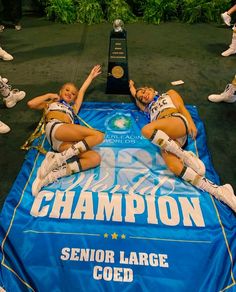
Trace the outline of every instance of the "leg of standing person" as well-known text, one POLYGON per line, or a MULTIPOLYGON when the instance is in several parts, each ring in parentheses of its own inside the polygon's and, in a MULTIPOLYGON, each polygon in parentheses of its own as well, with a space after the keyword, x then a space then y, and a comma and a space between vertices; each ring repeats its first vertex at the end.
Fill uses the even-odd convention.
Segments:
POLYGON ((0 47, 0 58, 5 61, 9 61, 13 60, 13 56, 4 50, 3 50, 1 46, 0 47))
MULTIPOLYGON (((0 121, 0 134, 4 134, 9 132, 11 130, 9 126, 4 123, 5 122, 0 121)), ((8 79, 4 78, 1 79, 6 83, 8 82, 8 79)))
MULTIPOLYGON (((7 18, 10 12, 8 1, 4 0, 2 0, 2 4, 3 8, 0 15, 0 33, 4 31, 5 27, 4 23, 3 23, 6 17, 7 18)), ((4 60, 4 61, 8 61, 13 60, 13 56, 1 48, 1 45, 0 48, 0 58, 4 60)))
POLYGON ((9 132, 10 131, 10 127, 1 121, 0 122, 0 134, 4 134, 9 132))
POLYGON ((3 9, 2 14, 2 20, 3 24, 5 24, 10 21, 11 21, 11 4, 9 0, 1 0, 3 9))
POLYGON ((232 84, 227 84, 227 85, 224 91, 220 94, 212 94, 208 96, 208 100, 212 102, 217 102, 215 103, 221 102, 234 103, 236 100, 236 74, 234 78, 231 83, 232 84))
POLYGON ((2 0, 2 4, 4 12, 3 13, 3 19, 4 23, 8 24, 8 22, 11 26, 13 25, 16 30, 20 30, 21 28, 20 19, 21 21, 22 15, 22 0, 2 0))
POLYGON ((11 14, 11 20, 14 26, 17 31, 21 30, 22 26, 21 27, 20 21, 22 17, 22 0, 12 0, 11 1, 10 0, 12 9, 11 14))
POLYGON ((15 106, 17 102, 21 100, 25 97, 26 93, 17 89, 11 89, 11 86, 7 83, 5 78, 2 78, 0 75, 0 94, 4 97, 3 100, 7 108, 11 108, 15 106))
POLYGON ((4 16, 4 8, 2 4, 2 10, 0 10, 0 33, 4 31, 5 27, 3 22, 4 16))
POLYGON ((220 54, 223 55, 221 56, 227 57, 231 55, 236 54, 236 24, 235 24, 232 29, 233 31, 232 35, 232 39, 231 43, 229 47, 230 48, 220 54))
POLYGON ((229 10, 224 12, 224 13, 221 14, 221 16, 224 22, 227 26, 230 26, 231 24, 231 16, 235 11, 236 13, 236 4, 232 6, 229 10))

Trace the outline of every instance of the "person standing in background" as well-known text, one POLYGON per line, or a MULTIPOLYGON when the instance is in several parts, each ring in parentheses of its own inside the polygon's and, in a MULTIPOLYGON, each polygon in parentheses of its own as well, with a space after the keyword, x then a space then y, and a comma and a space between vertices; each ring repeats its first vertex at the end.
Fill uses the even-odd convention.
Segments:
POLYGON ((226 25, 229 26, 231 26, 231 16, 235 11, 236 13, 236 4, 232 6, 229 10, 224 12, 224 13, 221 14, 221 17, 226 25))
MULTIPOLYGON (((25 97, 26 93, 24 91, 20 91, 16 89, 11 89, 13 88, 9 85, 8 84, 8 79, 0 76, 0 95, 4 96, 3 97, 3 100, 7 108, 11 108, 15 106, 17 102, 21 100, 25 97)), ((11 130, 9 126, 0 120, 0 134, 4 134, 9 132, 11 130)))
POLYGON ((3 50, 1 46, 0 47, 0 59, 4 60, 5 61, 9 61, 13 60, 13 56, 4 50, 3 50))
POLYGON ((7 108, 11 108, 13 107, 20 101, 25 97, 26 93, 17 89, 12 89, 12 86, 8 84, 8 79, 6 78, 2 78, 0 75, 0 95, 4 96, 3 97, 3 101, 5 105, 7 108))
POLYGON ((11 130, 10 127, 0 120, 0 134, 4 134, 9 132, 11 130))
POLYGON ((227 84, 225 88, 224 92, 223 92, 219 94, 212 94, 208 96, 208 100, 212 102, 219 103, 217 102, 221 102, 234 103, 236 100, 236 73, 234 77, 234 78, 231 83, 227 84))
POLYGON ((0 28, 0 32, 1 32, 5 29, 5 25, 9 25, 12 26, 12 24, 17 31, 21 30, 22 26, 21 27, 20 21, 22 17, 22 0, 1 0, 3 9, 1 13, 1 19, 0 28))
MULTIPOLYGON (((228 49, 220 54, 223 55, 221 56, 227 57, 231 55, 236 54, 236 25, 235 23, 232 29, 233 31, 232 37, 232 41, 228 49)), ((226 11, 220 15, 226 25, 229 26, 231 26, 231 16, 235 11, 236 13, 236 4, 235 4, 227 11, 226 11)))

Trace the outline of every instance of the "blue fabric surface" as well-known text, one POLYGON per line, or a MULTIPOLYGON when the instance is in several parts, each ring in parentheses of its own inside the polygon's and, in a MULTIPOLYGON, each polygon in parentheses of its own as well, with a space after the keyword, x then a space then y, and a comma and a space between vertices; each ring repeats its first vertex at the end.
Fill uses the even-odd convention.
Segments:
MULTIPOLYGON (((90 125, 105 132, 105 141, 95 149, 102 155, 102 162, 100 167, 61 179, 43 188, 36 198, 31 195, 32 184, 44 156, 33 149, 28 152, 21 170, 6 200, 0 216, 1 265, 0 276, 0 285, 8 292, 37 291, 152 291, 200 292, 231 291, 235 290, 236 225, 235 214, 224 204, 212 198, 209 194, 198 190, 189 184, 174 176, 166 167, 157 148, 141 136, 140 130, 147 121, 143 114, 132 104, 100 103, 84 103, 79 115, 90 125)), ((207 178, 219 184, 219 178, 213 168, 207 146, 204 126, 195 107, 187 106, 197 126, 199 132, 196 143, 189 137, 187 148, 198 154, 207 166, 207 178)), ((44 137, 43 146, 49 150, 49 146, 44 137)))

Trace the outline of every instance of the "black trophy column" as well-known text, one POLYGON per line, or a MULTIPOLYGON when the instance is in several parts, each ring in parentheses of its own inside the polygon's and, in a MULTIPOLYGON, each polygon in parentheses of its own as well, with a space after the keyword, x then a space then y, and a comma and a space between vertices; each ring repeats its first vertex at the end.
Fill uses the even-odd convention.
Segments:
POLYGON ((127 44, 126 31, 124 30, 117 32, 113 30, 110 35, 109 53, 108 60, 108 69, 107 82, 106 93, 115 94, 130 94, 129 87, 128 67, 127 44))

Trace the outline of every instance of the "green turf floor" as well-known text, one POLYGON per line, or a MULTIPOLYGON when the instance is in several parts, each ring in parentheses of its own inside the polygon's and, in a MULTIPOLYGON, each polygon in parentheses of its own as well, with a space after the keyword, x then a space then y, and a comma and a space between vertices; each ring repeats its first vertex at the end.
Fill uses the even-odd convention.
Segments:
MULTIPOLYGON (((173 87, 181 94, 187 104, 196 105, 200 115, 205 124, 209 150, 212 155, 213 164, 223 183, 230 182, 236 190, 236 149, 236 104, 215 104, 208 101, 207 96, 212 93, 221 93, 236 73, 236 55, 225 58, 220 55, 230 44, 233 30, 223 25, 211 24, 201 24, 191 25, 173 22, 154 25, 139 22, 126 25, 128 44, 129 77, 137 82, 138 87, 144 84, 155 86, 161 93, 173 87), (177 87, 171 86, 170 81, 183 79, 185 84, 177 87)), ((40 119, 41 113, 27 108, 27 101, 37 95, 48 92, 56 92, 65 81, 73 81, 80 85, 94 64, 101 64, 103 68, 103 74, 93 82, 86 95, 85 101, 106 101, 131 102, 130 96, 105 94, 108 59, 109 36, 112 28, 111 24, 86 25, 80 24, 66 25, 51 22, 42 17, 32 16, 25 16, 22 20, 23 29, 19 32, 12 29, 6 29, 0 36, 1 45, 14 56, 14 60, 9 62, 0 60, 0 75, 8 78, 12 86, 26 91, 27 95, 24 100, 11 109, 6 109, 1 100, 0 105, 0 119, 9 125, 13 129, 10 133, 0 136, 0 149, 1 153, 0 170, 0 207, 1 207, 20 169, 26 153, 19 148, 32 132, 40 119)))

